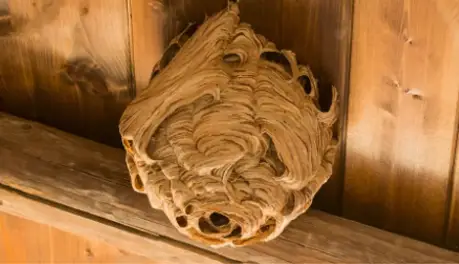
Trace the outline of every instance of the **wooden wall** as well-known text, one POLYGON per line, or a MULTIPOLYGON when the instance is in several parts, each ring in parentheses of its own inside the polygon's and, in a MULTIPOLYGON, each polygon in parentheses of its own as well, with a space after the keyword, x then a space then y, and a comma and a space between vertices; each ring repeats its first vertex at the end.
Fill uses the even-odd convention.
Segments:
POLYGON ((11 113, 57 127, 61 129, 105 143, 119 146, 118 120, 127 103, 134 97, 136 85, 145 85, 145 71, 150 72, 149 65, 156 62, 161 53, 162 36, 156 28, 160 27, 147 4, 152 1, 140 0, 132 1, 124 0, 0 0, 0 50, 8 52, 0 52, 0 108, 11 113), (132 61, 140 52, 143 56, 140 70, 136 70, 132 61), (131 14, 136 16, 135 23, 131 23, 131 14))
POLYGON ((456 150, 458 110, 459 76, 459 0, 355 0, 352 52, 350 95, 349 101, 343 215, 355 220, 432 243, 444 245, 446 237, 450 247, 459 249, 458 226, 459 222, 457 206, 457 171, 454 175, 454 162, 456 150))
POLYGON ((90 240, 54 228, 21 218, 1 213, 0 216, 0 263, 48 263, 52 264, 57 263, 128 263, 145 264, 154 262, 145 258, 131 254, 122 249, 117 248, 98 240, 90 240))
POLYGON ((57 1, 41 0, 10 0, 8 4, 7 14, 2 21, 2 27, 10 30, 1 30, 0 43, 0 50, 5 51, 0 53, 0 108, 12 113, 48 124, 70 132, 75 133, 107 143, 115 144, 119 141, 116 126, 120 115, 129 99, 131 73, 129 64, 130 58, 127 4, 126 0, 98 0, 94 1, 78 0, 61 0, 57 1), (109 94, 107 90, 118 90, 118 98, 109 94))
MULTIPOLYGON (((339 88, 341 99, 341 119, 336 128, 337 136, 342 139, 341 153, 337 158, 334 174, 315 199, 314 207, 355 220, 432 243, 459 250, 459 176, 457 159, 459 70, 459 0, 240 0, 241 18, 280 47, 293 50, 301 63, 310 65, 319 80, 323 109, 328 107, 331 84, 339 88)), ((9 52, 0 54, 0 109, 112 145, 119 145, 117 122, 120 114, 135 92, 147 84, 150 71, 166 43, 190 22, 199 21, 225 7, 227 0, 164 0, 165 12, 160 12, 154 1, 140 0, 60 0, 0 0, 0 14, 9 19, 0 19, 0 48, 9 52), (118 90, 117 96, 108 95, 107 90, 118 90), (2 2, 9 1, 9 8, 2 8, 2 2)))

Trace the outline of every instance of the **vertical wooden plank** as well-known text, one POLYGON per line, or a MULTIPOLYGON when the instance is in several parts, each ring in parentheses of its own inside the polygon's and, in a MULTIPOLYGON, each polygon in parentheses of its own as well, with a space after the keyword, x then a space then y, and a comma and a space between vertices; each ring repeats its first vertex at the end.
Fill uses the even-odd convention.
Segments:
POLYGON ((112 246, 101 241, 91 240, 62 231, 46 225, 39 224, 35 222, 3 213, 0 213, 0 254, 0 263, 140 263, 155 263, 145 258, 128 253, 128 249, 119 249, 112 246))
POLYGON ((0 29, 0 50, 9 51, 0 53, 0 109, 27 118, 42 122, 79 135, 113 145, 119 145, 118 120, 125 106, 130 99, 129 92, 131 71, 130 66, 129 30, 127 0, 62 0, 8 0, 8 17, 11 27, 8 32, 0 29))
MULTIPOLYGON (((454 159, 452 165, 451 177, 449 194, 451 203, 450 204, 446 233, 446 246, 450 249, 457 251, 459 251, 459 114, 458 112, 456 123, 456 145, 454 159)), ((459 103, 458 105, 458 111, 459 109, 459 103)))
POLYGON ((48 263, 52 261, 50 246, 49 227, 44 225, 35 225, 30 222, 1 213, 0 216, 0 220, 2 223, 0 226, 0 235, 2 243, 0 245, 2 247, 5 254, 0 256, 0 262, 5 263, 48 263))
POLYGON ((119 249, 101 241, 95 240, 91 240, 78 236, 50 227, 50 232, 51 248, 53 255, 53 263, 134 263, 142 264, 145 263, 154 263, 153 260, 149 260, 145 258, 128 253, 129 249, 119 249))
POLYGON ((352 61, 348 121, 346 169, 344 201, 344 216, 368 224, 436 244, 442 244, 449 201, 448 192, 450 164, 453 147, 459 85, 459 38, 459 28, 449 11, 457 9, 457 0, 355 0, 352 61))
MULTIPOLYGON (((455 146, 456 146, 454 154, 452 157, 451 172, 449 195, 450 202, 449 213, 447 221, 446 236, 446 246, 452 250, 459 251, 459 101, 458 101, 456 114, 455 141, 456 139, 455 146)), ((438 3, 441 12, 444 18, 448 20, 450 24, 456 28, 456 30, 459 29, 459 0, 449 2, 447 1, 438 3)), ((456 32, 454 39, 454 44, 459 45, 459 33, 456 32)))
MULTIPOLYGON (((282 49, 289 49, 295 52, 300 63, 309 65, 319 81, 321 92, 321 102, 324 109, 328 108, 331 97, 331 85, 336 86, 340 92, 342 108, 341 124, 337 125, 337 134, 344 129, 347 98, 347 81, 348 81, 352 10, 352 0, 323 0, 319 1, 313 0, 296 1, 292 0, 257 0, 245 1, 240 1, 241 21, 250 23, 256 32, 262 34, 275 43, 282 49)), ((166 2, 168 18, 167 23, 167 40, 169 40, 184 28, 188 22, 199 21, 204 19, 205 14, 209 15, 220 10, 226 6, 227 0, 209 0, 196 2, 191 0, 170 0, 166 2)), ((339 154, 335 165, 334 174, 329 181, 322 189, 316 198, 313 206, 332 213, 339 214, 341 209, 342 183, 342 158, 339 154)))
POLYGON ((160 0, 130 0, 131 26, 131 46, 135 80, 136 91, 139 91, 148 85, 152 70, 157 61, 161 58, 164 47, 163 31, 165 15, 164 12, 164 6, 160 0))

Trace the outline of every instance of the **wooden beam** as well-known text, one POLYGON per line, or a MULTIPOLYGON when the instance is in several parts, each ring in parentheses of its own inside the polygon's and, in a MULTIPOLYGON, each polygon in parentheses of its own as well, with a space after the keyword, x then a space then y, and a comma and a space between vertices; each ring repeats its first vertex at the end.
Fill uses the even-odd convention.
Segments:
POLYGON ((85 235, 90 234, 100 236, 111 243, 141 255, 152 254, 162 260, 168 260, 168 255, 182 259, 215 261, 219 262, 234 261, 257 263, 288 263, 337 262, 442 263, 459 261, 459 254, 354 222, 312 210, 292 223, 280 237, 274 241, 245 248, 226 248, 215 250, 194 242, 179 234, 168 221, 162 212, 150 209, 146 197, 134 192, 131 188, 124 162, 124 155, 123 151, 68 134, 46 126, 0 113, 0 198, 3 202, 0 209, 85 235))

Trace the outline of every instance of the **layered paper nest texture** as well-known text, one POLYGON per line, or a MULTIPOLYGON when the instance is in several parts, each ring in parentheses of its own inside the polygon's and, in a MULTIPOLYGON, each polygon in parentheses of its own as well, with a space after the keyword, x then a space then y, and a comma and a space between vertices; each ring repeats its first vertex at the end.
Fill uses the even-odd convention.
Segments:
POLYGON ((337 142, 332 138, 332 125, 336 122, 338 106, 335 89, 331 106, 327 112, 320 111, 318 104, 318 90, 316 80, 308 67, 298 64, 293 53, 285 50, 279 51, 273 43, 253 31, 249 25, 239 21, 239 10, 237 4, 230 4, 228 8, 209 18, 201 26, 191 25, 181 34, 174 39, 153 72, 151 82, 126 109, 120 121, 120 131, 126 151, 126 160, 134 189, 147 195, 152 207, 163 211, 180 232, 194 240, 216 247, 228 245, 241 246, 276 238, 290 222, 308 209, 314 196, 331 175, 337 142))

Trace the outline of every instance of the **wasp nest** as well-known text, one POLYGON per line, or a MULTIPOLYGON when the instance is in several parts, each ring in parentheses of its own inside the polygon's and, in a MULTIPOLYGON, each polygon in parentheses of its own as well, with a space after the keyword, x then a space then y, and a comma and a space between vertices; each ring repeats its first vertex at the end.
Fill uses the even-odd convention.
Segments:
POLYGON ((179 231, 192 239, 215 247, 227 245, 240 246, 276 238, 291 221, 308 209, 315 194, 331 175, 336 148, 331 128, 337 117, 337 92, 333 92, 333 101, 329 112, 321 112, 317 106, 318 92, 316 81, 308 67, 297 64, 295 56, 291 51, 278 51, 274 44, 252 30, 248 24, 239 23, 239 10, 237 4, 231 4, 227 9, 206 20, 200 27, 190 26, 172 42, 153 72, 151 82, 126 109, 121 119, 120 128, 124 146, 127 151, 126 158, 134 190, 147 195, 153 208, 163 210, 172 223, 179 231))

